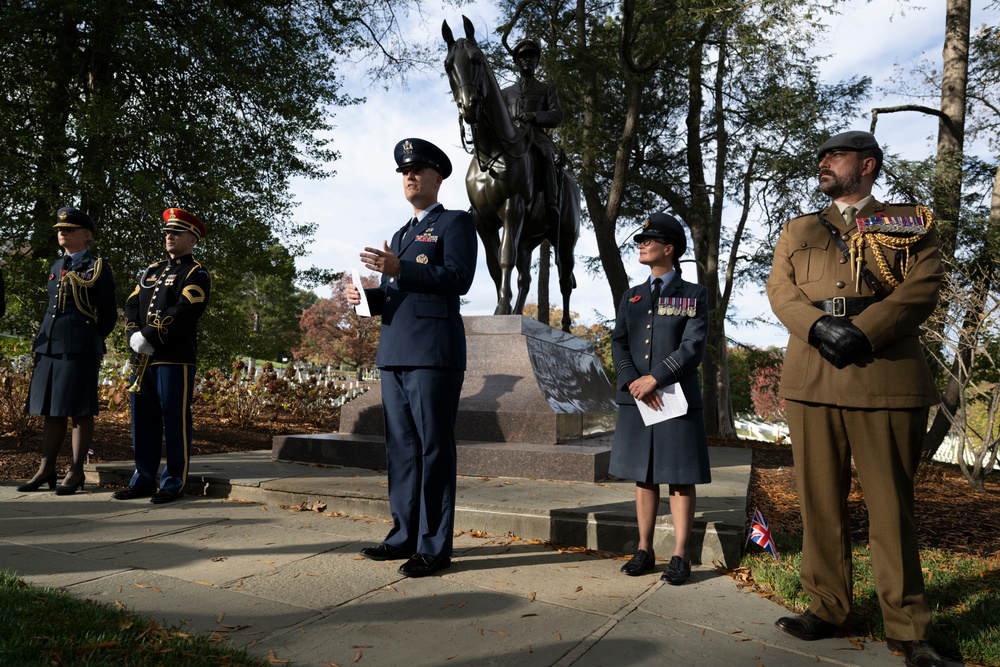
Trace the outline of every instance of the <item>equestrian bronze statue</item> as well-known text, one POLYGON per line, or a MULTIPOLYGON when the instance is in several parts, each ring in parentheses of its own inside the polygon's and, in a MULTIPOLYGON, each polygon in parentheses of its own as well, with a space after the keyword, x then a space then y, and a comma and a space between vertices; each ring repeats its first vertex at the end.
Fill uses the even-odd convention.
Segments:
MULTIPOLYGON (((555 180, 559 191, 548 199, 557 203, 558 216, 546 211, 546 170, 554 166, 536 164, 547 151, 538 149, 534 135, 539 132, 528 123, 518 122, 512 117, 504 95, 488 62, 475 40, 473 24, 463 16, 466 37, 455 39, 447 22, 443 23, 442 34, 448 46, 445 69, 460 115, 460 123, 471 127, 473 157, 466 174, 466 185, 478 232, 484 244, 488 269, 497 289, 496 315, 522 314, 531 282, 530 268, 532 251, 547 239, 554 249, 563 303, 562 329, 568 332, 570 327, 570 295, 575 286, 573 273, 575 245, 579 237, 581 208, 580 190, 571 175, 560 169, 555 180), (511 275, 515 265, 518 273, 517 299, 512 309, 511 275)), ((461 134, 465 143, 464 126, 461 134)))

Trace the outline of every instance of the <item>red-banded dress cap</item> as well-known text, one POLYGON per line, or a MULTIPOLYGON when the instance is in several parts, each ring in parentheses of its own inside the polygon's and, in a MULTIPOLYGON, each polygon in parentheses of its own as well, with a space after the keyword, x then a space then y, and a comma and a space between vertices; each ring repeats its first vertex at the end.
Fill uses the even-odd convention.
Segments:
POLYGON ((165 222, 164 231, 169 230, 174 230, 187 231, 196 235, 200 239, 207 236, 207 227, 198 217, 180 208, 168 208, 163 213, 163 218, 165 222))

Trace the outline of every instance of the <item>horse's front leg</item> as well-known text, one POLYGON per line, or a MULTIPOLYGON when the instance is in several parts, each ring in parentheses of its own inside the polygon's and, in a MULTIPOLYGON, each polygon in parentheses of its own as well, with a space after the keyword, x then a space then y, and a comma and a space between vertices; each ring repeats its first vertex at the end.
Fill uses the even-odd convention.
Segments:
POLYGON ((473 208, 473 215, 478 234, 483 243, 488 271, 497 291, 497 299, 500 300, 501 280, 501 271, 499 262, 500 244, 500 227, 481 214, 473 208))
MULTIPOLYGON (((498 292, 498 303, 494 314, 503 315, 512 314, 511 304, 512 296, 511 277, 515 262, 515 252, 517 248, 523 224, 524 206, 516 196, 505 201, 499 213, 503 223, 503 231, 499 256, 499 261, 501 276, 501 286, 498 292)), ((520 314, 521 310, 515 313, 520 314)))
POLYGON ((523 314, 526 301, 531 285, 531 260, 534 247, 527 235, 522 233, 517 246, 517 253, 516 266, 518 274, 518 289, 517 298, 514 310, 515 314, 523 314))

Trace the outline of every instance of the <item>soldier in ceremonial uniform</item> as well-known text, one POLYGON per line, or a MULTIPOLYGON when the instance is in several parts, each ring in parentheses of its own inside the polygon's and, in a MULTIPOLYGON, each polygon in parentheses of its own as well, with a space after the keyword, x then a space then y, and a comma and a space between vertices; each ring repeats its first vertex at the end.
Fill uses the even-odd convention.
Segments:
POLYGON ((126 323, 125 334, 134 353, 133 380, 138 383, 138 391, 131 394, 132 436, 136 469, 127 487, 114 493, 113 497, 120 500, 145 497, 158 504, 167 503, 182 497, 188 471, 192 434, 191 402, 195 378, 197 323, 207 305, 211 288, 211 278, 208 272, 192 255, 197 242, 206 236, 207 230, 203 222, 191 213, 178 208, 168 208, 163 214, 166 239, 165 243, 169 258, 152 264, 145 270, 125 306, 126 323), (166 461, 157 489, 157 472, 165 445, 166 461))
POLYGON ((68 418, 72 418, 72 463, 63 481, 55 491, 60 495, 70 495, 83 488, 85 475, 83 467, 93 439, 94 416, 98 414, 98 384, 101 361, 106 350, 104 339, 114 328, 118 315, 115 297, 115 282, 111 269, 103 260, 92 255, 89 250, 95 228, 93 218, 78 209, 66 207, 59 209, 55 226, 59 243, 65 254, 51 265, 48 281, 49 305, 33 343, 34 362, 27 411, 31 414, 44 415, 40 469, 29 482, 18 487, 19 491, 34 491, 46 483, 51 489, 56 487, 56 459, 66 434, 68 418))
POLYGON ((660 579, 674 585, 683 584, 691 573, 688 541, 694 522, 697 484, 710 483, 711 475, 703 413, 703 400, 697 370, 704 356, 708 324, 707 290, 702 286, 682 280, 679 259, 686 251, 686 238, 680 222, 666 213, 654 213, 644 222, 642 231, 633 238, 639 246, 639 262, 651 270, 647 279, 626 291, 620 304, 612 337, 612 355, 616 370, 618 415, 608 472, 617 477, 634 480, 639 541, 636 553, 620 570, 630 576, 638 576, 654 568, 653 538, 660 500, 660 484, 669 484, 669 502, 675 535, 674 552, 660 579), (646 426, 636 401, 658 412, 665 406, 657 390, 665 389, 674 384, 689 404, 686 413, 646 426))
POLYGON ((931 226, 931 211, 919 205, 879 203, 871 194, 884 155, 873 135, 855 130, 831 137, 818 150, 819 187, 833 202, 823 210, 793 219, 785 225, 777 243, 766 289, 773 311, 790 332, 779 390, 786 403, 803 525, 801 582, 812 603, 804 614, 780 618, 776 626, 802 640, 815 640, 836 636, 849 627, 853 592, 850 530, 846 499, 851 488, 851 463, 854 459, 870 519, 869 538, 875 581, 890 649, 904 653, 907 666, 930 667, 944 664, 926 640, 930 618, 920 563, 914 516, 914 479, 930 407, 940 400, 920 344, 920 326, 936 308, 943 271, 938 240, 931 226))
MULTIPOLYGON (((430 142, 414 138, 398 142, 394 156, 403 180, 404 193, 415 214, 382 248, 366 248, 360 259, 370 269, 383 274, 378 288, 364 290, 373 315, 382 315, 380 338, 376 362, 381 371, 381 387, 385 427, 389 500, 393 526, 381 545, 363 548, 360 554, 372 560, 407 559, 398 572, 407 577, 425 577, 451 565, 456 485, 456 453, 455 426, 466 364, 466 340, 459 299, 471 288, 477 260, 477 238, 474 221, 468 211, 446 210, 437 199, 442 180, 450 175, 453 168, 446 154, 430 142)), ((345 290, 346 299, 355 306, 361 302, 358 287, 351 284, 345 290)))
POLYGON ((521 40, 514 48, 512 54, 521 76, 516 83, 502 90, 502 95, 514 121, 518 126, 527 127, 531 135, 535 169, 541 173, 545 206, 550 224, 557 224, 559 219, 558 182, 556 167, 556 150, 553 142, 547 131, 558 126, 562 121, 564 116, 555 86, 538 80, 534 75, 540 56, 540 45, 532 39, 521 40))

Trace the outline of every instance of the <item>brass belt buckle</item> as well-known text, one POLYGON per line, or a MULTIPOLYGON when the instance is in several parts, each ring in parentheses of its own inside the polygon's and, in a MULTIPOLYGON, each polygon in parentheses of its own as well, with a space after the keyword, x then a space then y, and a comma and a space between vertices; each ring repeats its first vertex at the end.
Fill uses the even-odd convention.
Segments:
POLYGON ((836 317, 844 317, 847 315, 846 302, 846 297, 832 297, 832 315, 836 317))

